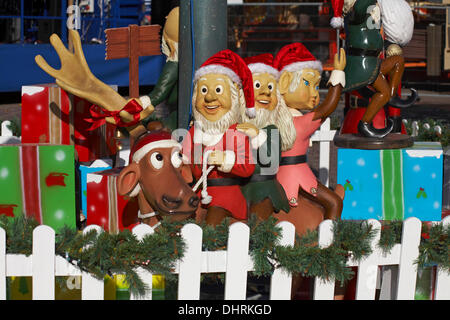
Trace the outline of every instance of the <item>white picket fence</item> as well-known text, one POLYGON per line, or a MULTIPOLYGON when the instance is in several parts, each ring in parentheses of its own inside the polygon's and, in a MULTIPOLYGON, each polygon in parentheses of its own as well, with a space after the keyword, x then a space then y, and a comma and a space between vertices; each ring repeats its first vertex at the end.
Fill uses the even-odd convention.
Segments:
MULTIPOLYGON (((184 258, 177 263, 174 273, 179 274, 178 289, 178 300, 191 300, 200 300, 200 273, 225 273, 225 300, 235 299, 242 300, 246 299, 248 272, 253 270, 253 262, 249 254, 249 228, 245 223, 238 222, 230 225, 227 251, 202 251, 202 230, 197 224, 187 224, 181 230, 181 235, 186 243, 184 258)), ((81 299, 86 300, 104 300, 104 281, 96 279, 89 274, 82 272, 62 257, 55 255, 55 231, 47 226, 38 226, 33 233, 33 242, 32 255, 6 254, 6 241, 5 231, 0 228, 0 300, 6 299, 6 277, 18 276, 23 277, 32 277, 32 296, 34 300, 55 300, 55 276, 81 276, 81 299)), ((384 254, 376 245, 379 239, 381 226, 378 220, 368 220, 377 232, 372 244, 373 253, 358 263, 349 258, 348 267, 358 267, 356 295, 357 300, 374 300, 375 296, 378 271, 378 266, 398 265, 397 294, 395 298, 401 300, 414 300, 417 274, 417 266, 413 263, 419 254, 419 246, 421 234, 421 222, 416 218, 407 218, 403 224, 402 243, 394 246, 389 254, 384 254)), ((291 274, 277 268, 271 278, 270 300, 288 300, 291 295, 291 274)), ((450 300, 450 274, 438 269, 435 286, 435 299, 440 300, 450 300)), ((335 286, 334 282, 325 282, 315 278, 313 299, 318 300, 333 299, 335 286)), ((332 241, 332 221, 326 219, 319 227, 319 245, 326 248, 332 241)), ((282 232, 281 245, 293 245, 295 232, 294 226, 288 222, 279 222, 282 232)), ((153 228, 141 223, 133 229, 133 233, 140 239, 147 234, 153 233, 153 228)), ((140 275, 150 288, 152 284, 152 274, 144 270, 139 270, 140 275)), ((94 229, 101 231, 100 226, 89 226, 84 232, 94 229)), ((450 224, 450 216, 438 223, 450 224)), ((152 299, 151 289, 143 299, 152 299)), ((130 299, 138 299, 133 295, 130 299)))
POLYGON ((327 118, 325 122, 321 126, 319 130, 317 130, 312 136, 310 141, 319 143, 319 179, 321 183, 328 187, 329 185, 330 158, 330 150, 331 142, 333 141, 337 131, 335 130, 330 130, 330 118, 327 118))

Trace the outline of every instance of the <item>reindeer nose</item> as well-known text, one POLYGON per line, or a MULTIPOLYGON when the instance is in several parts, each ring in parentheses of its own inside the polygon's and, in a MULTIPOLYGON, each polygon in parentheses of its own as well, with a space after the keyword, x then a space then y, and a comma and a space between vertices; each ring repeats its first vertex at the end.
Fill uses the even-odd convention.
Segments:
POLYGON ((182 200, 179 198, 173 198, 169 196, 165 195, 163 195, 162 198, 162 200, 165 206, 170 209, 176 209, 180 207, 182 203, 182 200))
POLYGON ((198 205, 200 200, 198 196, 194 195, 196 196, 193 196, 189 199, 188 204, 193 208, 197 208, 198 205))

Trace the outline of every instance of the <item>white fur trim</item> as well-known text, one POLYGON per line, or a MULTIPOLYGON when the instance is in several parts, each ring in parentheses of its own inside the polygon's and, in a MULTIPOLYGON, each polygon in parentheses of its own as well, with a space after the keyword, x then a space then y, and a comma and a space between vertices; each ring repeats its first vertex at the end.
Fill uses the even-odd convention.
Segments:
POLYGON ((268 73, 275 77, 275 78, 277 81, 279 77, 279 73, 278 70, 273 67, 263 63, 252 63, 248 65, 248 66, 252 74, 257 73, 268 73))
POLYGON ((181 149, 181 144, 180 144, 174 140, 170 139, 166 140, 160 140, 149 143, 145 145, 135 152, 132 158, 134 163, 135 162, 139 162, 147 153, 153 149, 158 148, 166 148, 177 147, 181 149))
POLYGON ((140 97, 139 98, 139 99, 143 108, 144 109, 145 109, 151 105, 151 100, 149 96, 142 96, 140 97))
POLYGON ((241 85, 241 80, 239 76, 231 69, 217 64, 212 64, 200 68, 195 72, 194 81, 195 82, 197 82, 199 78, 207 74, 215 73, 219 74, 223 74, 229 77, 233 82, 238 84, 241 85))
POLYGON ((246 108, 246 115, 250 118, 255 118, 256 116, 256 111, 254 107, 250 107, 246 108))
POLYGON ((333 17, 330 22, 330 24, 333 28, 338 29, 343 27, 344 25, 344 21, 343 17, 333 17))
POLYGON ((253 149, 257 149, 259 148, 266 142, 267 138, 267 134, 265 130, 261 129, 260 128, 258 135, 251 139, 251 145, 253 149))
POLYGON ((327 83, 327 84, 331 84, 333 86, 337 86, 335 85, 341 84, 342 87, 345 88, 345 83, 346 85, 345 78, 345 72, 341 70, 333 70, 327 83))
POLYGON ((229 150, 225 150, 224 153, 225 153, 225 157, 224 162, 221 166, 217 167, 218 170, 227 173, 229 173, 232 169, 235 163, 236 159, 236 157, 234 151, 229 150))
POLYGON ((293 72, 302 70, 307 68, 312 69, 319 70, 321 73, 323 70, 322 64, 320 61, 316 60, 310 60, 312 61, 296 62, 288 65, 283 68, 280 72, 280 73, 284 71, 293 72))

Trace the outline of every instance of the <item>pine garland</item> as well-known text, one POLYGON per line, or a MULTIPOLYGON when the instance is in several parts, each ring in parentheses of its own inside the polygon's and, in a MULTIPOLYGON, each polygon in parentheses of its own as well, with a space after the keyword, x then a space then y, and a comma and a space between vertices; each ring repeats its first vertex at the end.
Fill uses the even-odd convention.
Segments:
MULTIPOLYGON (((196 222, 192 220, 175 223, 163 220, 161 226, 156 229, 154 234, 147 235, 140 242, 128 229, 116 234, 92 231, 85 234, 79 231, 64 227, 57 231, 55 242, 55 253, 63 257, 83 271, 88 272, 98 279, 104 279, 105 275, 124 274, 132 293, 142 297, 148 289, 136 272, 138 266, 154 274, 162 274, 170 281, 177 278, 170 272, 175 268, 177 260, 183 257, 185 244, 179 233, 184 224, 196 222)), ((371 245, 375 232, 367 222, 341 220, 333 222, 334 241, 328 248, 318 247, 318 231, 309 232, 300 237, 296 236, 295 245, 286 247, 278 244, 282 229, 276 225, 278 221, 273 217, 261 222, 253 214, 247 222, 250 229, 249 252, 254 262, 256 276, 270 276, 277 267, 292 273, 299 273, 308 277, 318 277, 326 281, 335 280, 342 282, 350 280, 354 275, 351 269, 346 266, 350 253, 353 259, 361 260, 372 252, 371 245)), ((438 265, 443 270, 450 273, 450 226, 434 225, 430 227, 424 222, 419 250, 419 256, 416 263, 420 269, 432 265, 438 265)), ((38 224, 35 219, 26 217, 10 218, 0 215, 0 227, 6 231, 6 252, 10 253, 30 255, 32 251, 32 231, 38 224)), ((203 251, 226 250, 230 220, 226 219, 216 227, 199 224, 203 231, 203 251)), ((388 254, 395 244, 400 243, 402 226, 401 220, 382 223, 381 237, 378 246, 388 254)))

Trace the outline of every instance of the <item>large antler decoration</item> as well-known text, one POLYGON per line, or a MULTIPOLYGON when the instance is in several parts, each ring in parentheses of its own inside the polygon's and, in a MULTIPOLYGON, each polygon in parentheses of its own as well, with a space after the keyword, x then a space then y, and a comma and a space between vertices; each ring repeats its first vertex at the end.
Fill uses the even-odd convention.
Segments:
POLYGON ((101 113, 97 110, 90 110, 93 116, 95 121, 105 121, 120 126, 126 127, 130 134, 145 129, 138 120, 145 118, 154 111, 154 107, 151 105, 143 109, 139 101, 135 99, 126 100, 112 88, 95 77, 90 70, 85 58, 82 48, 80 37, 77 31, 73 30, 69 30, 69 36, 73 43, 74 53, 70 52, 64 45, 61 40, 56 34, 52 34, 50 38, 50 42, 59 56, 61 63, 61 68, 57 70, 51 67, 40 54, 36 56, 35 60, 39 67, 51 76, 55 78, 56 82, 62 89, 87 100, 96 105, 102 108, 101 113))

